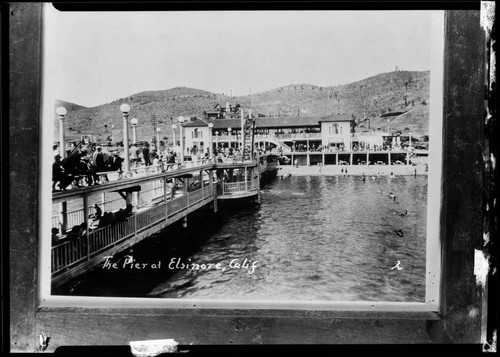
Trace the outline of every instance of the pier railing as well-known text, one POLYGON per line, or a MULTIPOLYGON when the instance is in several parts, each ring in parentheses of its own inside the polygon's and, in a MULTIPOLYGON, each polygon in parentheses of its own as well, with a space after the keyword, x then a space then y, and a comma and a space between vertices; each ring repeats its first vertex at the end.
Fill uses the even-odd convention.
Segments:
MULTIPOLYGON (((151 200, 161 198, 163 198, 163 181, 160 180, 153 184, 152 188, 142 191, 141 191, 138 205, 143 206, 149 204, 151 200)), ((67 212, 67 225, 68 229, 76 225, 79 225, 84 222, 84 208, 73 210, 67 212)), ((103 203, 101 202, 96 202, 103 212, 118 210, 123 203, 123 198, 118 198, 116 199, 108 200, 103 203)), ((52 227, 59 228, 61 222, 58 214, 57 215, 52 216, 52 227)), ((94 205, 88 205, 88 211, 90 215, 95 214, 94 205)))
POLYGON ((74 239, 68 239, 52 247, 52 274, 57 273, 77 265, 83 261, 89 260, 94 256, 119 243, 171 217, 212 196, 216 189, 214 182, 213 187, 206 186, 185 194, 174 199, 169 200, 128 217, 124 220, 107 226, 90 231, 89 233, 74 239))
POLYGON ((281 140, 300 139, 321 139, 322 137, 321 133, 292 133, 288 134, 275 134, 277 138, 281 140))

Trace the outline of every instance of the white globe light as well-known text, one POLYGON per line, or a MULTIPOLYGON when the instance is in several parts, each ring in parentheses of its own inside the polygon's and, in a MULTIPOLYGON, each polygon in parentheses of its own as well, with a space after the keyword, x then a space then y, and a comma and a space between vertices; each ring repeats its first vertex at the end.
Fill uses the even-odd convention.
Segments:
POLYGON ((161 132, 161 129, 159 128, 155 129, 158 131, 156 132, 161 132))
POLYGON ((134 118, 132 118, 131 121, 132 125, 137 125, 138 123, 138 119, 134 118))
POLYGON ((230 128, 229 126, 228 131, 231 132, 232 130, 231 126, 230 128))
POLYGON ((213 128, 214 124, 213 126, 213 123, 209 123, 208 126, 209 128, 213 128))
POLYGON ((62 115, 63 116, 67 114, 67 111, 65 107, 59 107, 56 109, 56 113, 59 115, 62 115))
POLYGON ((180 116, 177 118, 178 122, 183 123, 185 120, 186 119, 182 116, 180 116))
POLYGON ((177 126, 176 124, 173 124, 172 127, 173 130, 176 130, 177 126))
POLYGON ((124 113, 128 113, 130 110, 130 106, 127 104, 125 103, 120 106, 120 110, 124 113))

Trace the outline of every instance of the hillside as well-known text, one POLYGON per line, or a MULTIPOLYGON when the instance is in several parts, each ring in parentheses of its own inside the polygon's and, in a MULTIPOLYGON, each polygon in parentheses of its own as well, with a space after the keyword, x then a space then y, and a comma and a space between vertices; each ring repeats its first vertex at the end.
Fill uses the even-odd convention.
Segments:
MULTIPOLYGON (((96 135, 100 141, 111 135, 113 129, 121 129, 123 120, 119 107, 122 103, 128 103, 131 108, 129 119, 136 117, 139 122, 137 134, 139 140, 150 140, 154 133, 154 122, 158 123, 161 130, 161 137, 172 138, 171 120, 181 115, 189 117, 203 117, 203 112, 212 110, 215 104, 238 103, 246 110, 251 109, 252 113, 268 116, 326 116, 337 112, 351 114, 356 120, 359 130, 375 129, 387 130, 389 118, 391 130, 412 130, 415 136, 428 135, 428 113, 430 72, 395 71, 376 75, 350 84, 327 87, 323 87, 312 84, 291 84, 268 91, 237 97, 232 97, 192 88, 178 87, 165 90, 140 92, 97 107, 87 108, 76 104, 59 101, 56 106, 63 105, 69 110, 65 121, 68 139, 75 140, 84 134, 96 135)), ((57 119, 55 115, 54 140, 57 141, 57 119)))

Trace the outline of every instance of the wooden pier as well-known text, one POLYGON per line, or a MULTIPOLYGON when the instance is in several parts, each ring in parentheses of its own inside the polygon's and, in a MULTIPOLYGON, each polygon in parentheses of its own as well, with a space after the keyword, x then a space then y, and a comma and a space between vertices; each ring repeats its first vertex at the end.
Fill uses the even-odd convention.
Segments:
MULTIPOLYGON (((53 193, 53 207, 59 207, 59 215, 52 218, 52 226, 62 232, 62 239, 52 245, 51 258, 52 284, 57 286, 75 277, 104 262, 104 257, 117 254, 181 219, 187 220, 189 214, 209 204, 217 211, 217 200, 257 196, 260 188, 257 162, 241 162, 239 163, 211 163, 163 172, 155 172, 142 176, 108 182, 101 185, 85 187, 78 189, 53 193), (89 204, 91 198, 102 196, 111 192, 117 192, 122 198, 122 206, 132 208, 129 213, 117 222, 101 227, 92 225, 91 217, 96 213, 93 206, 89 204), (154 191, 146 204, 138 205, 141 188, 149 184, 154 186, 154 191), (244 172, 244 181, 228 182, 226 172, 244 172), (83 223, 81 235, 71 237, 69 228, 83 223), (68 211, 68 203, 80 201, 80 208, 68 211), (182 188, 176 192, 172 187, 176 182, 182 188)), ((108 203, 103 199, 98 205, 105 211, 108 203)))

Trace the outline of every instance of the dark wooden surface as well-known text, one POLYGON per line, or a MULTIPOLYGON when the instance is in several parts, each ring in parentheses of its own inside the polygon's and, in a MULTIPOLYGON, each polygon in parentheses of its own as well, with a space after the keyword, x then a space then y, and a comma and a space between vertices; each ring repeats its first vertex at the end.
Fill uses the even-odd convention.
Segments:
POLYGON ((15 3, 12 7, 10 17, 10 150, 10 277, 10 346, 13 351, 35 351, 38 347, 38 336, 42 332, 51 336, 48 351, 52 351, 59 346, 78 345, 122 345, 134 340, 174 338, 183 344, 290 344, 301 343, 327 344, 390 343, 401 344, 454 342, 461 343, 480 343, 481 291, 476 285, 474 273, 474 248, 480 249, 482 242, 482 224, 484 165, 482 155, 483 126, 482 103, 482 70, 481 35, 478 12, 448 11, 446 55, 445 118, 444 180, 442 226, 443 256, 442 313, 441 320, 432 314, 328 312, 324 311, 184 310, 98 309, 37 308, 37 263, 39 230, 38 217, 39 110, 40 98, 41 4, 15 3))
POLYGON ((39 225, 38 220, 39 131, 41 71, 40 51, 41 47, 41 4, 18 4, 11 7, 9 19, 10 23, 10 68, 9 149, 10 181, 9 204, 10 246, 10 291, 11 345, 13 349, 32 351, 35 344, 36 281, 39 225))
MULTIPOLYGON (((427 331, 429 322, 419 314, 403 314, 371 313, 343 314, 324 312, 311 313, 291 312, 276 313, 263 311, 207 311, 199 310, 170 312, 158 310, 121 312, 116 310, 86 311, 67 310, 65 314, 58 311, 39 313, 37 322, 54 336, 50 348, 56 348, 65 344, 84 345, 91 343, 97 345, 128 345, 129 341, 140 340, 172 338, 183 345, 198 344, 369 344, 390 343, 399 344, 432 343, 431 339, 427 331)), ((434 318, 428 314, 429 321, 434 318)))
POLYGON ((483 239, 484 162, 483 158, 484 128, 484 69, 484 38, 480 26, 479 11, 449 11, 446 18, 446 33, 445 58, 444 121, 443 210, 441 230, 441 237, 443 245, 442 310, 445 330, 452 340, 459 343, 476 342, 480 340, 482 307, 481 302, 482 291, 476 283, 474 272, 474 249, 482 249, 483 239))

